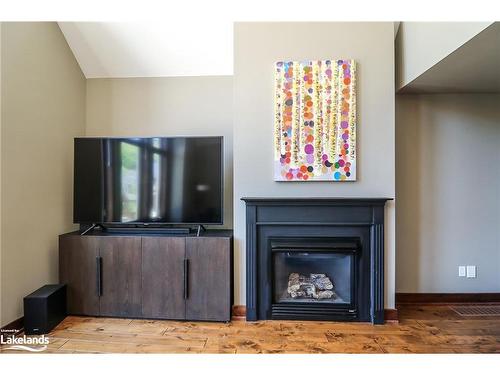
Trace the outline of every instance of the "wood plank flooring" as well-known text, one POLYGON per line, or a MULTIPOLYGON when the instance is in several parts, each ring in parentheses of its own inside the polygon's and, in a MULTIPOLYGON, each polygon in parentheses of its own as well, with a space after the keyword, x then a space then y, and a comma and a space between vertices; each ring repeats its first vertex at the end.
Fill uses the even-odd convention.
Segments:
POLYGON ((500 353, 500 317, 463 317, 457 314, 448 306, 431 305, 423 306, 406 305, 399 307, 400 322, 376 326, 364 323, 341 323, 319 322, 269 321, 254 322, 236 321, 228 323, 183 322, 80 317, 72 316, 65 319, 50 335, 50 344, 46 353, 500 353))

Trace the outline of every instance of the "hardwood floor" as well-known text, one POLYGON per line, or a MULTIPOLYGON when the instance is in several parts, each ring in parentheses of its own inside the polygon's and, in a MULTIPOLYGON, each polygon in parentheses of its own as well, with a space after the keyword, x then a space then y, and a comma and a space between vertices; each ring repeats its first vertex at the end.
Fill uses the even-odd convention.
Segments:
POLYGON ((448 306, 429 305, 425 306, 406 305, 399 307, 400 323, 390 323, 380 326, 362 323, 298 322, 290 321, 264 321, 252 323, 243 321, 234 321, 230 323, 175 322, 171 321, 79 317, 73 316, 66 318, 50 335, 49 353, 500 353, 500 317, 473 318, 459 316, 448 306))

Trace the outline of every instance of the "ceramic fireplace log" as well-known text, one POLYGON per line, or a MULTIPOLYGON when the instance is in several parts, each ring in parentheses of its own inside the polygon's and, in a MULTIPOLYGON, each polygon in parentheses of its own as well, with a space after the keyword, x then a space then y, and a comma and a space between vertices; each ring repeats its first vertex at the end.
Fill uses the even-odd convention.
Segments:
POLYGON ((289 293, 292 298, 298 298, 302 297, 306 298, 327 299, 334 297, 336 295, 333 291, 333 284, 328 276, 324 274, 310 274, 309 277, 295 273, 291 273, 289 276, 287 292, 289 293))

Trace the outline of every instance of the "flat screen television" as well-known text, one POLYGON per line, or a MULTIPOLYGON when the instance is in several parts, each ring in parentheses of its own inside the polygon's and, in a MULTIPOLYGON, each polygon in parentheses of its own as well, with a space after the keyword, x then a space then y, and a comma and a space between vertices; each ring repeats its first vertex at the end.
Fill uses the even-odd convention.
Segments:
POLYGON ((165 137, 143 138, 85 138, 74 139, 74 223, 86 224, 223 224, 223 137, 165 137))

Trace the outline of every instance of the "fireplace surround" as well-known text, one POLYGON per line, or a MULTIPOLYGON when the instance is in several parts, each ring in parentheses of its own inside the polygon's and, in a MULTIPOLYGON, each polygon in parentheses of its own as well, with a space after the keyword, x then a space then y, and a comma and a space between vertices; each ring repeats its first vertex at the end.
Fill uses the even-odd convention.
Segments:
POLYGON ((347 321, 358 321, 382 324, 384 319, 384 205, 389 198, 242 198, 246 204, 246 262, 247 268, 246 283, 246 317, 248 321, 272 319, 347 321))

